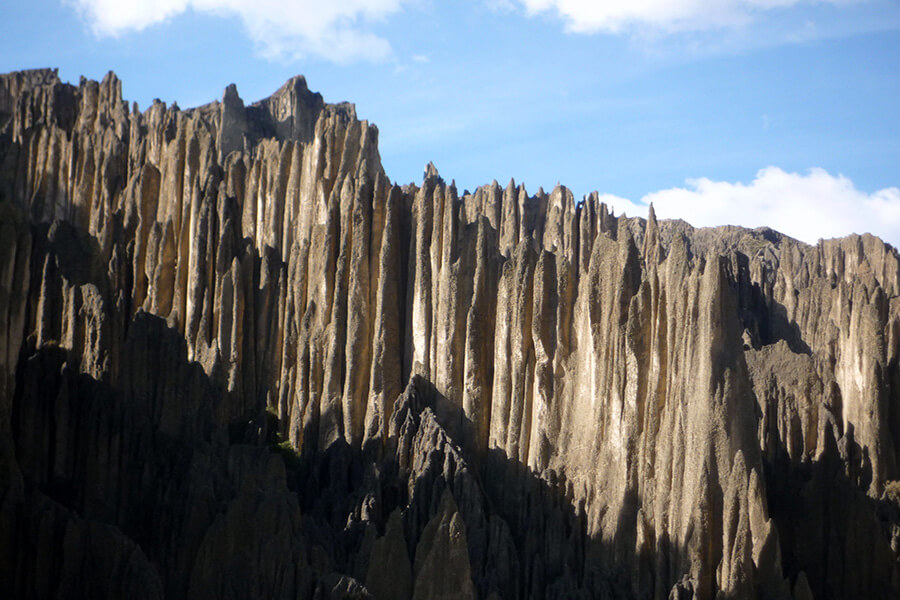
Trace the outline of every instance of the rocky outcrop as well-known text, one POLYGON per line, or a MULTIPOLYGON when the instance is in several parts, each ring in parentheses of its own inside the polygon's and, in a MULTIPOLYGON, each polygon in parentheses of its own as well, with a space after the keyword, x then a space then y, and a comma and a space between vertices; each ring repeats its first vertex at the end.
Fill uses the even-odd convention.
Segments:
POLYGON ((801 598, 900 597, 900 258, 894 248, 867 234, 806 245, 767 229, 695 229, 683 222, 615 216, 595 193, 578 202, 563 186, 530 195, 523 186, 491 184, 462 195, 429 164, 421 185, 395 186, 381 168, 375 127, 358 119, 351 104, 328 105, 296 77, 266 100, 246 105, 231 85, 220 101, 187 111, 157 102, 143 112, 123 101, 117 78, 64 85, 51 70, 0 75, 0 555, 0 587, 17 597, 414 598, 801 598))

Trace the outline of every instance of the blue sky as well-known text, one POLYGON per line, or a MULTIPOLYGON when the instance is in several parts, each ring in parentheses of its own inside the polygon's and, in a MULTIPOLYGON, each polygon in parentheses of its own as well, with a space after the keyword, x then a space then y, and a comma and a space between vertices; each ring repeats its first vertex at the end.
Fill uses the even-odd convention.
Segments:
POLYGON ((661 217, 681 217, 695 224, 771 225, 806 241, 867 230, 900 244, 900 4, 894 0, 644 0, 628 3, 599 0, 333 0, 328 4, 312 0, 11 0, 0 9, 0 71, 46 66, 59 67, 61 79, 77 83, 79 75, 97 79, 112 69, 122 78, 125 96, 145 108, 155 96, 186 108, 217 99, 232 81, 246 102, 267 96, 298 72, 329 101, 353 101, 360 116, 379 125, 381 154, 388 176, 401 183, 420 180, 425 163, 433 161, 446 179, 455 179, 460 189, 513 178, 532 191, 562 182, 579 196, 598 189, 618 210, 640 215, 651 199, 661 217))

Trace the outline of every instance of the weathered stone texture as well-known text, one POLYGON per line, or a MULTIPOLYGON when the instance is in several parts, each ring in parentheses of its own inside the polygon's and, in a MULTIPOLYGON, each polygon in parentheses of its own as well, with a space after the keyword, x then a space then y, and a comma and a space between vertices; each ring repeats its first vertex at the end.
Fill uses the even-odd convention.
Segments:
POLYGON ((18 597, 361 598, 803 598, 900 597, 900 262, 896 249, 869 234, 805 245, 768 229, 695 229, 684 222, 614 216, 594 193, 578 203, 564 186, 530 195, 522 185, 488 185, 462 194, 429 164, 421 185, 393 185, 381 167, 375 127, 357 118, 352 104, 327 104, 295 77, 268 99, 246 106, 232 85, 219 102, 188 110, 157 102, 142 112, 124 102, 117 77, 64 85, 51 70, 0 75, 0 586, 18 597))

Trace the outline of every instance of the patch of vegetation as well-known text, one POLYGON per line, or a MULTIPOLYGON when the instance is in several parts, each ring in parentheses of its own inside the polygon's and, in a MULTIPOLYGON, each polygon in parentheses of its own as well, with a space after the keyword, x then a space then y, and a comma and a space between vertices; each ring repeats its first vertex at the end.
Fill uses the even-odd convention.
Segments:
POLYGON ((284 440, 270 445, 270 451, 275 453, 281 455, 287 468, 291 470, 295 470, 299 468, 301 464, 301 460, 299 455, 288 440, 284 440))
POLYGON ((292 445, 289 439, 285 439, 281 434, 280 420, 272 407, 266 407, 267 442, 271 452, 281 455, 285 463, 286 467, 290 470, 294 470, 300 467, 300 459, 299 455, 292 445))

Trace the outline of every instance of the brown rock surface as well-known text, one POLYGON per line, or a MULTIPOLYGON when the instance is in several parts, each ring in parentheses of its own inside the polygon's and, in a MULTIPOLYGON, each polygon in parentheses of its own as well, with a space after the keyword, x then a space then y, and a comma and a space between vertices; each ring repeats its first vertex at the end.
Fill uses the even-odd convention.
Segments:
POLYGON ((142 113, 124 102, 116 75, 71 86, 46 69, 0 76, 0 587, 18 597, 121 598, 447 598, 900 598, 900 259, 895 249, 869 234, 805 245, 768 229, 695 229, 683 222, 617 217, 593 193, 578 204, 565 186, 529 195, 524 186, 491 184, 462 195, 429 164, 422 185, 394 186, 381 168, 375 127, 358 119, 351 104, 330 105, 295 77, 268 99, 246 106, 232 85, 220 101, 187 111, 157 102, 142 113))

